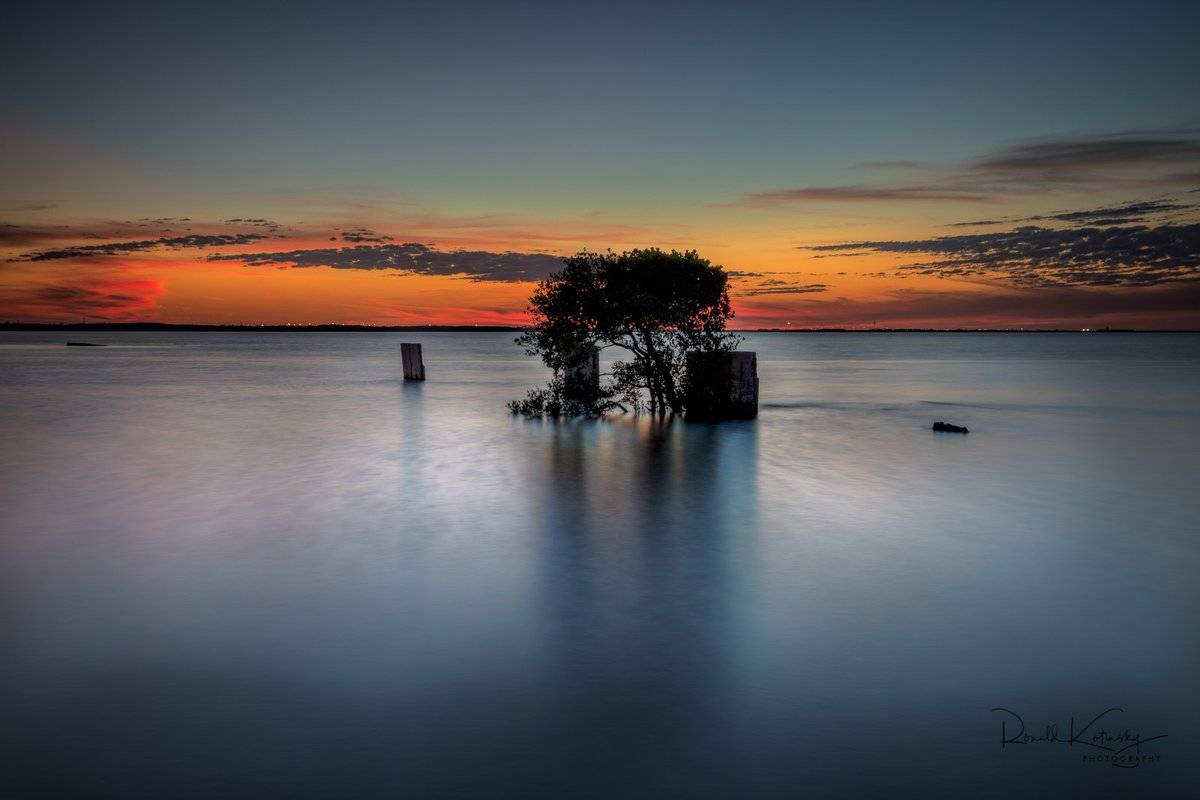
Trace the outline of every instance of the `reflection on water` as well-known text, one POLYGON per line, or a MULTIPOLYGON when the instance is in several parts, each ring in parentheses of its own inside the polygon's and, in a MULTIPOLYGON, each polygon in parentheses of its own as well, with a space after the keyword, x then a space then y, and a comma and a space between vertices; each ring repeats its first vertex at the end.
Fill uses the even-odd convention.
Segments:
POLYGON ((658 785, 664 772, 706 770, 709 750, 719 746, 724 685, 736 639, 735 605, 743 592, 740 560, 750 553, 755 532, 755 427, 744 423, 718 428, 649 423, 608 427, 594 424, 554 426, 543 471, 546 517, 542 528, 544 603, 547 653, 557 676, 556 706, 569 710, 569 727, 583 735, 568 738, 572 768, 592 763, 598 775, 590 779, 618 794, 625 786, 658 785), (728 541, 735 534, 745 538, 740 546, 728 541))
POLYGON ((1197 713, 1196 468, 1200 459, 1198 337, 757 336, 746 345, 758 351, 764 394, 759 420, 708 426, 634 420, 551 423, 510 418, 503 405, 542 377, 505 334, 423 336, 429 382, 403 384, 394 335, 111 335, 110 347, 75 353, 47 333, 0 338, 0 501, 5 742, 16 789, 81 797, 712 796, 874 795, 906 787, 923 796, 1075 794, 1118 785, 1118 793, 1177 797, 1199 777, 1186 745, 1197 713), (1167 733, 1160 764, 1127 771, 1079 764, 1076 752, 1000 750, 996 705, 1018 708, 1040 724, 1120 706, 1145 734, 1167 733), (931 434, 933 418, 969 425, 968 437, 931 434))

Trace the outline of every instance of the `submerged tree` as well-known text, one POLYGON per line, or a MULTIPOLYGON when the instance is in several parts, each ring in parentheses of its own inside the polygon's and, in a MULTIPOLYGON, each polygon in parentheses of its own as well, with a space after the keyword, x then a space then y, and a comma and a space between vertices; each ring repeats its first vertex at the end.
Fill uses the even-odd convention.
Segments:
POLYGON ((732 314, 728 296, 728 275, 692 250, 684 252, 644 249, 619 254, 582 252, 565 260, 565 267, 539 284, 531 299, 532 326, 516 340, 532 355, 539 355, 555 374, 548 387, 531 391, 526 399, 508 404, 514 412, 532 415, 598 415, 615 408, 642 410, 660 414, 683 412, 686 393, 686 353, 734 351, 740 339, 724 329, 732 314), (598 392, 572 383, 595 349, 618 348, 627 352, 629 359, 617 361, 598 392))

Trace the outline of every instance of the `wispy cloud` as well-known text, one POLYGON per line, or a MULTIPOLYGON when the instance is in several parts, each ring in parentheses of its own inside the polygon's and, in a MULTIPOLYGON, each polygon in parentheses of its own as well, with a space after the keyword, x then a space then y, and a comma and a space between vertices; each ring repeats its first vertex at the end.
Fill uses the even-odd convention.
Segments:
POLYGON ((860 166, 908 172, 911 179, 839 186, 798 186, 748 192, 729 205, 748 207, 765 207, 824 202, 992 202, 1003 198, 1068 190, 1180 188, 1200 182, 1200 140, 1195 131, 1166 130, 1157 132, 1084 137, 1064 137, 1019 143, 960 163, 941 164, 900 161, 871 162, 860 166))
POLYGON ((896 289, 874 298, 752 298, 739 305, 738 320, 746 324, 779 324, 786 320, 797 326, 879 325, 948 327, 963 326, 1078 326, 1082 324, 1144 325, 1148 314, 1165 327, 1193 327, 1196 309, 1200 307, 1200 281, 1166 286, 1131 289, 1117 292, 1078 287, 1017 288, 995 291, 970 291, 923 289, 896 289))
POLYGON ((772 281, 752 287, 735 291, 734 295, 750 297, 769 295, 807 294, 827 292, 830 286, 822 283, 802 284, 791 284, 781 281, 772 281))
POLYGON ((910 170, 925 169, 929 166, 922 162, 911 160, 879 160, 863 162, 855 165, 855 168, 866 169, 891 170, 910 170))
POLYGON ((974 277, 1000 279, 1019 286, 1149 286, 1200 278, 1200 223, 1155 226, 1050 228, 1027 225, 1006 231, 901 241, 866 241, 810 246, 801 249, 823 252, 870 252, 931 255, 935 259, 898 267, 898 274, 912 273, 951 278, 974 277))
POLYGON ((1123 135, 1050 139, 1017 144, 976 160, 969 165, 973 171, 1001 175, 1028 175, 1040 180, 1067 181, 1087 180, 1115 168, 1164 166, 1173 169, 1180 165, 1195 165, 1200 162, 1200 140, 1193 135, 1174 135, 1168 132, 1146 135, 1123 135))
POLYGON ((1026 217, 1018 221, 1056 221, 1080 224, 1118 225, 1144 221, 1149 218, 1169 212, 1184 211, 1198 208, 1193 204, 1185 204, 1162 200, 1124 203, 1119 205, 1079 211, 1072 211, 1026 217))
POLYGON ((188 236, 121 242, 111 242, 103 244, 75 246, 57 249, 33 251, 21 255, 17 260, 28 261, 42 261, 61 260, 97 256, 111 256, 135 252, 162 249, 202 248, 243 245, 267 238, 261 234, 219 234, 215 235, 193 234, 188 236))
POLYGON ((461 275, 477 281, 494 281, 505 282, 541 280, 562 267, 562 257, 544 253, 498 252, 461 250, 441 251, 431 244, 405 243, 294 250, 283 252, 225 254, 208 256, 209 261, 238 261, 255 266, 275 265, 298 268, 311 267, 328 267, 337 269, 396 270, 411 274, 436 275, 461 275))
POLYGON ((157 307, 158 300, 166 289, 161 281, 100 274, 77 280, 62 281, 0 291, 0 305, 8 316, 34 320, 41 319, 77 319, 82 316, 96 319, 123 320, 139 318, 147 312, 157 307))
POLYGON ((1146 201, 1136 201, 1110 206, 1084 210, 1066 211, 1016 218, 975 220, 950 223, 945 227, 981 227, 1030 222, 1062 222, 1080 225, 1120 225, 1157 219, 1163 220, 1199 208, 1196 204, 1182 203, 1172 200, 1161 199, 1146 201))
POLYGON ((983 220, 963 221, 962 222, 948 223, 946 227, 982 227, 1006 224, 1010 224, 1013 220, 994 220, 987 219, 983 220))
POLYGON ((22 247, 52 241, 61 240, 69 232, 69 226, 64 225, 50 226, 20 225, 7 222, 0 222, 0 247, 22 247))
MULTIPOLYGON (((146 217, 132 220, 65 220, 56 224, 0 222, 0 248, 37 247, 37 252, 80 251, 82 255, 103 255, 160 248, 222 246, 223 241, 234 244, 246 244, 279 232, 281 228, 276 222, 264 219, 233 219, 217 222, 194 220, 188 217, 146 217)), ((21 258, 27 260, 35 253, 26 253, 21 258)))
POLYGON ((356 243, 382 243, 392 241, 392 237, 380 234, 370 229, 363 227, 359 227, 342 231, 336 236, 329 237, 330 241, 337 241, 340 236, 341 241, 356 243))
POLYGON ((264 218, 233 218, 223 221, 226 225, 231 224, 235 225, 256 227, 261 228, 271 233, 276 233, 281 230, 281 226, 273 220, 264 218))
POLYGON ((804 187, 747 193, 734 205, 767 207, 810 202, 870 202, 881 201, 936 202, 956 201, 985 202, 991 199, 989 195, 963 187, 953 187, 941 185, 861 185, 804 187))
POLYGON ((55 204, 39 203, 28 203, 0 209, 0 212, 10 213, 27 213, 51 210, 57 207, 55 204))

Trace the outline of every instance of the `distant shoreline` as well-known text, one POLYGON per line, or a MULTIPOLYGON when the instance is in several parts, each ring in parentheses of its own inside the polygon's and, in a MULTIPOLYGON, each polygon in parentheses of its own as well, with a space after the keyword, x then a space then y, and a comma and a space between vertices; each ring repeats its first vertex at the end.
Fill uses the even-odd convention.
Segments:
MULTIPOLYGON (((259 325, 181 324, 145 322, 123 323, 46 323, 0 322, 0 331, 31 331, 162 332, 423 332, 520 332, 522 328, 514 326, 474 325, 439 325, 385 326, 341 324, 306 325, 259 325)), ((800 328, 760 328, 732 329, 737 333, 1017 333, 1199 333, 1195 330, 1178 330, 1095 328, 1091 329, 981 328, 800 328)))

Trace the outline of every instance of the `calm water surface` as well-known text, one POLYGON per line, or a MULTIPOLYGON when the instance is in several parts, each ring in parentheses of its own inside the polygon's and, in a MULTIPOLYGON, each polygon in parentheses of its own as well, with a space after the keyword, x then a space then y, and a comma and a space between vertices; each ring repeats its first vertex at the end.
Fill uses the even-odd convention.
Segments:
POLYGON ((544 378, 506 334, 85 334, 109 348, 65 348, 66 334, 0 334, 0 636, 6 783, 22 793, 124 797, 485 797, 1066 796, 1103 791, 1113 796, 1187 797, 1200 786, 1198 672, 1200 665, 1200 337, 1183 335, 754 335, 744 347, 758 351, 763 403, 758 421, 702 426, 632 421, 548 423, 510 418, 503 404, 544 378), (1141 749, 1162 758, 1132 770, 1082 762, 1087 747, 1052 744, 1000 747, 1002 705, 1023 715, 1031 734, 1121 706, 1108 727, 1170 737, 1141 749), (400 379, 399 341, 423 341, 429 381, 406 386, 400 379), (929 432, 936 418, 971 427, 967 437, 929 432))

